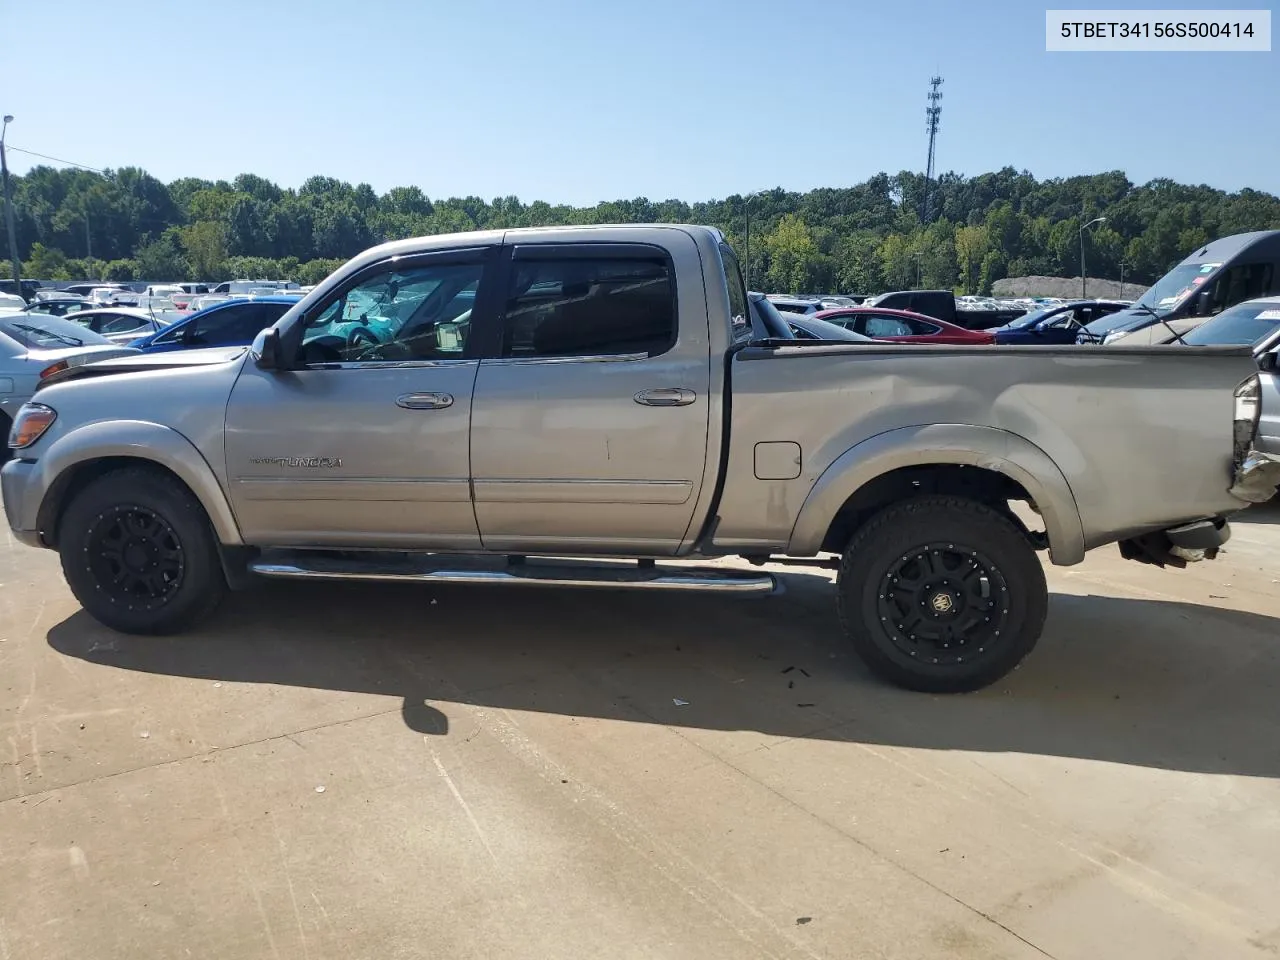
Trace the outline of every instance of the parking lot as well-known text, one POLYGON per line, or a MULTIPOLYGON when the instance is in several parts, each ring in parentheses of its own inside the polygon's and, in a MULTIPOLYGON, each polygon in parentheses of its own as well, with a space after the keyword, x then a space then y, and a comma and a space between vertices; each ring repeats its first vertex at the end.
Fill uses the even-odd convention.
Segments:
POLYGON ((841 643, 825 570, 788 567, 786 596, 752 601, 579 592, 357 585, 271 585, 235 596, 205 630, 175 639, 116 636, 78 611, 52 553, 0 544, 0 958, 102 958, 693 957, 1126 957, 1268 957, 1280 952, 1280 508, 1247 513, 1221 559, 1176 573, 1121 561, 1111 546, 1074 569, 1050 568, 1051 610, 1042 644, 1012 677, 979 694, 940 698, 898 691, 872 679, 841 643))

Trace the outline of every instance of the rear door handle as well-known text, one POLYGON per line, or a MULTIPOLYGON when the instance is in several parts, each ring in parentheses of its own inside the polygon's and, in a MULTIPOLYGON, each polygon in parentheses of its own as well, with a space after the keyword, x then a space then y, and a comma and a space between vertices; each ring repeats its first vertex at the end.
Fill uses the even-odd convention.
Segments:
POLYGON ((426 392, 428 393, 411 393, 402 395, 397 398, 396 403, 401 408, 413 410, 423 410, 442 409, 450 407, 454 401, 453 396, 446 393, 426 392))
POLYGON ((685 388, 655 388, 637 393, 634 398, 636 403, 651 406, 684 406, 694 403, 697 394, 692 390, 685 388))

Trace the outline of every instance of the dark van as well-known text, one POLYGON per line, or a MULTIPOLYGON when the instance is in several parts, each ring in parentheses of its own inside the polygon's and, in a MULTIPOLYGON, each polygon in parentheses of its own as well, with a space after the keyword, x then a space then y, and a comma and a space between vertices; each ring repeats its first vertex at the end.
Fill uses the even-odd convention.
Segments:
POLYGON ((1159 323, 1187 322, 1174 325, 1174 330, 1186 329, 1240 302, 1280 292, 1280 229, 1245 233, 1222 238, 1196 250, 1159 280, 1131 307, 1095 321, 1080 331, 1076 343, 1106 344, 1159 323))

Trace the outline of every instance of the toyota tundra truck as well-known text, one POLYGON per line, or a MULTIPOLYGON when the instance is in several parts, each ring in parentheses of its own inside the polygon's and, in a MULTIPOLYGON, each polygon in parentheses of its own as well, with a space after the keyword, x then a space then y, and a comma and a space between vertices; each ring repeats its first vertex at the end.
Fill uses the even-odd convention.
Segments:
POLYGON ((1038 549, 1060 566, 1081 563, 1087 551, 1117 542, 1124 557, 1174 567, 1213 556, 1228 536, 1227 517, 1262 495, 1241 478, 1256 427, 1258 379, 1248 349, 932 346, 800 340, 751 309, 735 254, 715 228, 636 224, 479 232, 390 242, 357 255, 245 347, 146 355, 92 364, 52 377, 17 415, 10 438, 15 457, 3 470, 4 508, 15 538, 58 553, 73 595, 100 622, 123 633, 172 634, 209 615, 228 591, 259 578, 341 579, 764 594, 777 590, 772 563, 835 567, 835 596, 847 639, 876 673, 921 691, 970 691, 1002 677, 1034 647, 1047 615, 1047 587, 1038 549), (708 564, 730 556, 750 563, 708 564))

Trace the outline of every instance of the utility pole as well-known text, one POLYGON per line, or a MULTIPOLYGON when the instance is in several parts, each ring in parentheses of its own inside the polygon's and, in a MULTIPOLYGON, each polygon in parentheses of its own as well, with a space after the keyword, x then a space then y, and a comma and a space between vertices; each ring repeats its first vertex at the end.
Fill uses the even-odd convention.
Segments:
POLYGON ((1119 299, 1124 300, 1125 272, 1127 265, 1123 260, 1119 263, 1120 273, 1120 292, 1119 299))
POLYGON ((3 126, 0 126, 0 174, 3 180, 3 192, 5 204, 7 231, 11 265, 16 294, 22 297, 21 278, 21 266, 18 258, 13 208, 9 174, 4 146, 4 138, 7 131, 7 125, 15 119, 12 115, 4 115, 3 126))
POLYGON ((921 217, 922 223, 927 226, 931 217, 931 199, 932 183, 935 171, 935 147, 941 112, 940 102, 942 95, 939 88, 943 81, 942 76, 935 76, 930 79, 930 91, 927 96, 928 104, 926 108, 926 128, 929 136, 925 186, 921 217))

